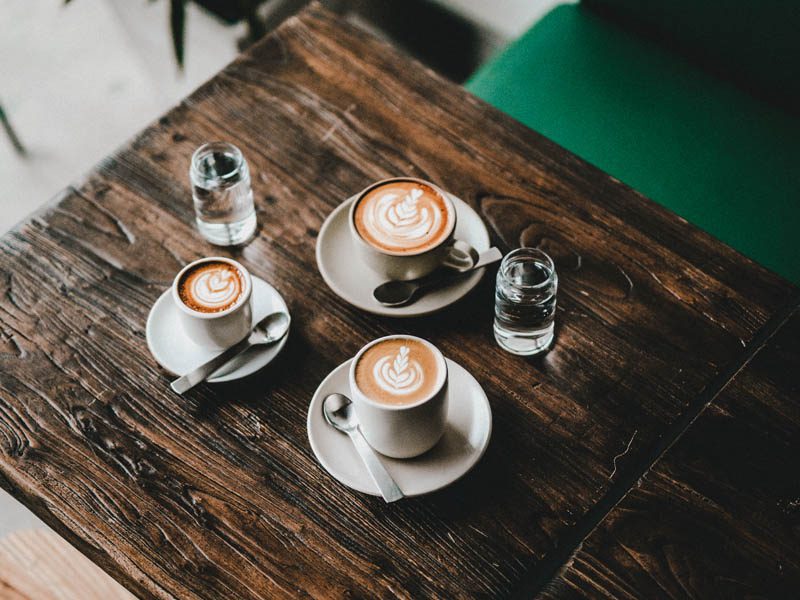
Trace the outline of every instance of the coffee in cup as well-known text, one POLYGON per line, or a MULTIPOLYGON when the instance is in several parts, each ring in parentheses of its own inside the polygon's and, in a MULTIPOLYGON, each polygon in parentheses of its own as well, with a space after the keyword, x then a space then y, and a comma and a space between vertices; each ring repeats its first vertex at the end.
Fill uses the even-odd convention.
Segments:
POLYGON ((244 267, 234 260, 222 257, 209 257, 192 262, 181 270, 175 277, 172 288, 173 300, 178 310, 179 320, 188 337, 199 345, 216 349, 224 349, 236 343, 248 335, 252 326, 252 283, 250 275, 244 267))
MULTIPOLYGON (((385 278, 395 280, 407 280, 421 277, 431 272, 449 260, 453 254, 454 233, 456 225, 456 211, 452 201, 446 193, 432 183, 413 178, 394 178, 375 183, 357 195, 351 206, 349 218, 351 231, 356 250, 365 264, 385 278)), ((460 266, 463 258, 453 266, 460 266)))
POLYGON ((369 398, 377 403, 397 406, 413 404, 432 395, 436 390, 440 377, 440 368, 437 355, 423 342, 410 338, 390 338, 370 346, 358 359, 355 370, 355 382, 359 389, 369 398))
POLYGON ((186 306, 193 310, 204 313, 212 313, 221 312, 235 305, 241 297, 244 290, 244 282, 240 269, 226 262, 212 260, 197 264, 184 272, 178 283, 178 293, 180 298, 186 306))
POLYGON ((363 348, 352 361, 349 374, 351 397, 362 432, 372 447, 379 452, 394 458, 406 458, 422 454, 434 446, 443 434, 447 412, 447 364, 440 351, 429 342, 417 337, 405 335, 393 335, 375 340, 363 348))
POLYGON ((435 248, 447 239, 455 224, 455 212, 449 199, 436 188, 422 181, 397 179, 384 182, 371 188, 358 200, 354 215, 355 228, 363 240, 382 253, 416 254, 435 248))

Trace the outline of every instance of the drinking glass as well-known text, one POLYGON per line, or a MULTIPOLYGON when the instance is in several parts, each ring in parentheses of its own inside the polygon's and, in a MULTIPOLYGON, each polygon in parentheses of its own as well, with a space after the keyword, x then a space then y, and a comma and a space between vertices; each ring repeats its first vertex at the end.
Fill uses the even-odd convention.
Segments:
POLYGON ((535 248, 519 248, 506 255, 500 265, 496 281, 494 331, 497 342, 503 349, 518 355, 534 355, 547 349, 553 340, 554 322, 558 279, 553 261, 545 252, 535 248))
POLYGON ((191 160, 190 174, 197 227, 204 238, 213 244, 221 246, 239 245, 249 240, 255 232, 257 223, 248 165, 240 150, 232 144, 223 142, 212 142, 199 147, 194 153, 191 160))

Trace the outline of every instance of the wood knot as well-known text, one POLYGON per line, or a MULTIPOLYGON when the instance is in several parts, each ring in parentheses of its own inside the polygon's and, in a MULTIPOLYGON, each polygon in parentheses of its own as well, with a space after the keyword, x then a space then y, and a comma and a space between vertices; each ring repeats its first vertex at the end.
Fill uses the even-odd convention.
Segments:
POLYGON ((84 406, 74 406, 71 410, 77 429, 85 436, 91 439, 96 439, 98 432, 92 415, 84 406))

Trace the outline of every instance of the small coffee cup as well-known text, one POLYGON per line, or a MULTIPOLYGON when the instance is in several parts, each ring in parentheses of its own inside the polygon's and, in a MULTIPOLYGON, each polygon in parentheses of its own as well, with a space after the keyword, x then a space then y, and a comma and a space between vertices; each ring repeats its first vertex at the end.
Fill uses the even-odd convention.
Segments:
POLYGON ((457 215, 452 201, 446 193, 434 184, 420 179, 405 177, 397 177, 376 182, 358 194, 351 206, 349 214, 349 224, 356 252, 363 262, 375 272, 390 280, 408 280, 426 276, 444 263, 456 267, 464 266, 464 251, 454 248, 454 237, 457 215))
POLYGON ((440 439, 444 431, 447 417, 448 379, 447 363, 439 350, 431 343, 421 338, 407 335, 393 335, 374 340, 362 348, 352 361, 349 372, 351 399, 364 437, 376 451, 393 458, 411 458, 430 450, 440 439))
POLYGON ((248 335, 252 327, 252 282, 250 274, 240 263, 226 257, 210 257, 197 260, 187 265, 176 275, 172 287, 172 298, 178 310, 179 319, 188 337, 198 345, 215 349, 224 349, 238 342, 248 335))

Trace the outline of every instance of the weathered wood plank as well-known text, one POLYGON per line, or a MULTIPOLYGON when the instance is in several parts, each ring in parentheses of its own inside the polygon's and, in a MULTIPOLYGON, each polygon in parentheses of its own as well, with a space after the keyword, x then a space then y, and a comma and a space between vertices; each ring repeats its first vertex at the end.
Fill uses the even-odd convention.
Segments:
POLYGON ((794 288, 602 173, 381 43, 314 6, 279 29, 97 168, 89 177, 0 242, 0 483, 135 593, 145 596, 483 596, 510 594, 623 473, 644 468, 639 458, 718 376, 739 363, 761 327, 789 301, 794 288), (535 361, 515 358, 497 349, 492 337, 492 277, 466 299, 438 316, 401 322, 369 316, 345 304, 325 287, 314 263, 314 239, 325 216, 342 200, 375 179, 404 173, 434 180, 480 210, 503 248, 535 243, 554 254, 561 279, 556 347, 535 361), (495 419, 493 443, 475 472, 445 492, 392 505, 344 489, 317 467, 307 443, 304 412, 320 379, 370 339, 399 330, 425 336, 474 374, 489 394, 495 419), (199 388, 184 399, 172 394, 145 347, 144 326, 148 309, 183 263, 219 251, 199 239, 194 229, 187 170, 194 147, 215 138, 239 144, 250 162, 261 230, 257 239, 233 256, 281 290, 293 313, 293 334, 279 363, 245 382, 199 388))
POLYGON ((587 540, 566 569, 541 595, 546 598, 589 597, 630 598, 792 598, 800 591, 800 479, 798 475, 800 437, 800 311, 737 376, 689 430, 587 540))

